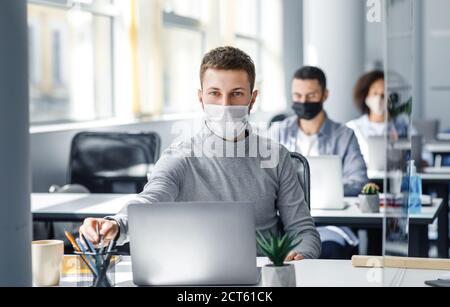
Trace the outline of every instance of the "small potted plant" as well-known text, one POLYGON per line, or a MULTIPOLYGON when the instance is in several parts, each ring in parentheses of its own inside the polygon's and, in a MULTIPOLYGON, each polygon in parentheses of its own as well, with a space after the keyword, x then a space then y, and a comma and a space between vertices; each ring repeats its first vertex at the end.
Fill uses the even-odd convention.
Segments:
POLYGON ((300 242, 297 235, 287 235, 289 234, 281 235, 282 234, 276 235, 270 233, 267 237, 258 231, 257 234, 257 243, 262 253, 269 258, 272 264, 264 266, 261 272, 262 286, 267 287, 295 287, 296 285, 295 267, 291 264, 284 264, 285 260, 288 255, 300 242))
POLYGON ((367 183, 363 188, 360 195, 359 196, 359 206, 360 210, 364 213, 379 213, 380 211, 380 199, 379 195, 380 189, 377 184, 371 183, 367 183))

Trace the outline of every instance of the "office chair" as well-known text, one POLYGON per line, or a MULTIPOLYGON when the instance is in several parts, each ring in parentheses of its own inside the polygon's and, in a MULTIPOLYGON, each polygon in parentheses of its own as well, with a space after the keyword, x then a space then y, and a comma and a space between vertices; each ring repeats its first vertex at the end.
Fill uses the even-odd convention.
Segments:
POLYGON ((306 158, 301 155, 301 154, 292 152, 294 153, 290 154, 295 163, 297 169, 296 170, 300 183, 302 186, 305 196, 305 200, 307 204, 309 209, 311 209, 310 206, 310 171, 309 164, 306 158))
MULTIPOLYGON (((310 171, 309 164, 306 158, 302 156, 302 155, 298 153, 292 152, 290 155, 293 161, 296 168, 296 172, 300 183, 303 189, 305 197, 305 200, 308 206, 308 209, 311 210, 310 205, 310 171)), ((280 233, 284 233, 284 226, 280 218, 277 226, 280 233)), ((279 217, 279 212, 277 214, 279 217)))
POLYGON ((290 115, 283 113, 281 114, 276 115, 269 121, 268 128, 270 128, 273 124, 273 123, 277 122, 281 122, 285 120, 290 115))
POLYGON ((147 182, 147 178, 152 166, 156 163, 160 156, 160 147, 161 141, 158 134, 141 132, 137 133, 91 132, 83 132, 76 135, 72 141, 68 172, 68 180, 70 184, 77 184, 82 185, 88 189, 91 193, 137 193, 141 192, 147 182))
MULTIPOLYGON (((352 255, 358 254, 359 244, 358 240, 350 228, 346 227, 340 228, 340 231, 344 232, 348 237, 352 238, 356 245, 345 244, 346 242, 340 234, 332 236, 327 236, 331 231, 331 229, 338 229, 334 226, 327 226, 325 227, 318 227, 317 229, 321 235, 322 246, 322 253, 319 259, 351 259, 352 255), (326 240, 322 236, 324 233, 326 240)), ((309 210, 311 210, 310 200, 310 171, 309 164, 306 158, 297 153, 291 153, 291 158, 295 161, 297 168, 297 172, 299 180, 303 188, 305 196, 305 201, 307 202, 309 210)))

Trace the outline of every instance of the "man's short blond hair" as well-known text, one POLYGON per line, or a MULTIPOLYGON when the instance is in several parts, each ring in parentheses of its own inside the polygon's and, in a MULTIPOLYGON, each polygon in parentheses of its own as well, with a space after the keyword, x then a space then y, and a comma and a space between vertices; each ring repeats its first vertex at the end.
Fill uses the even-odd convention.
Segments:
POLYGON ((241 70, 247 73, 250 84, 250 88, 253 93, 255 85, 256 75, 256 71, 254 63, 250 56, 241 50, 237 48, 229 46, 215 48, 207 53, 203 58, 200 70, 200 79, 202 86, 205 73, 208 69, 227 70, 241 70))

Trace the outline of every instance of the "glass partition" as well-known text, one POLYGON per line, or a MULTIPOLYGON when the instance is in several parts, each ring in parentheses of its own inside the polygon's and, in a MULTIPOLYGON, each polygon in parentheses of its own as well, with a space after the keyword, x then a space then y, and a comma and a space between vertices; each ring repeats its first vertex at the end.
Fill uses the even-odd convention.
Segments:
POLYGON ((414 97, 413 98, 415 56, 414 45, 415 30, 413 13, 415 0, 385 0, 384 4, 385 10, 384 27, 385 41, 386 93, 385 101, 388 115, 386 119, 386 170, 384 184, 385 193, 382 200, 385 210, 383 235, 384 239, 384 256, 410 256, 409 240, 411 239, 409 225, 409 209, 417 195, 414 190, 415 185, 414 178, 414 167, 410 167, 413 159, 420 161, 420 150, 412 150, 412 143, 417 142, 417 137, 413 135, 411 119, 414 97))

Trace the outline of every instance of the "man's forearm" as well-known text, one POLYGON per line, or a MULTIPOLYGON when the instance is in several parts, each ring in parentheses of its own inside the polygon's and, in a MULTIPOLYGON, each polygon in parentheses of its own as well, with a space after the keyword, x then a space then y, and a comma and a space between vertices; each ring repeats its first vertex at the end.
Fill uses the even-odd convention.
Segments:
POLYGON ((307 234, 302 236, 302 240, 300 244, 295 248, 295 252, 296 251, 302 255, 305 259, 316 259, 320 257, 321 253, 321 242, 320 237, 317 232, 317 236, 316 234, 307 234))

